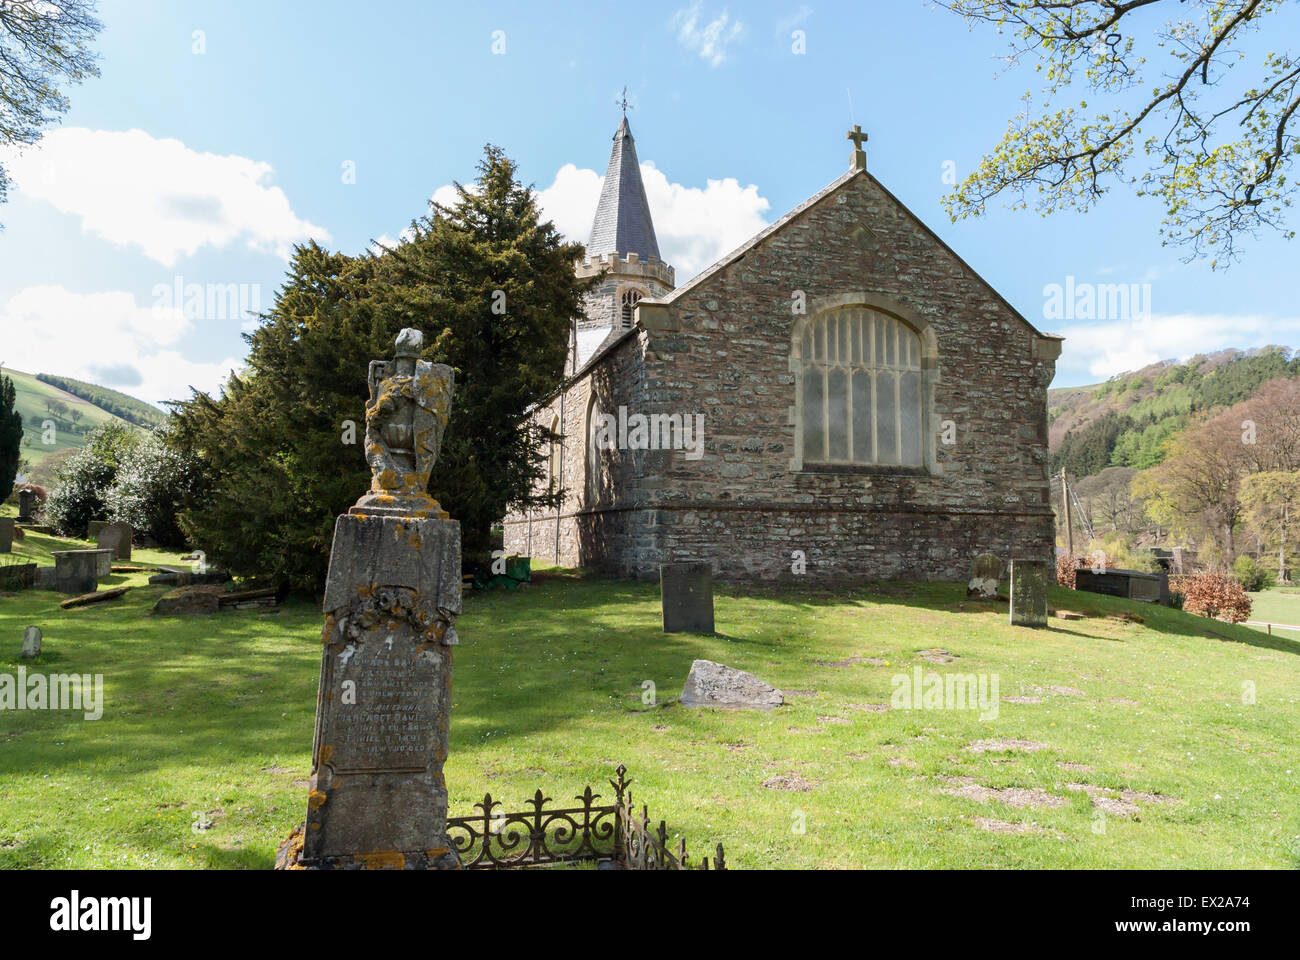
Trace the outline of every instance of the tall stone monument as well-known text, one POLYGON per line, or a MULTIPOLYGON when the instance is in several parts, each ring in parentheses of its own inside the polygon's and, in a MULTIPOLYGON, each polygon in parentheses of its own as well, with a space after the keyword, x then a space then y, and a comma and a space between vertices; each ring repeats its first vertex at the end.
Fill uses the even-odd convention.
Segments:
POLYGON ((459 861, 446 834, 447 796, 442 770, 447 755, 452 654, 461 599, 460 527, 425 490, 450 413, 454 379, 452 368, 418 360, 423 335, 407 328, 397 336, 394 360, 370 363, 365 442, 372 486, 336 524, 325 591, 323 647, 308 807, 303 832, 283 847, 278 865, 325 869, 375 868, 406 869, 459 868, 459 861))

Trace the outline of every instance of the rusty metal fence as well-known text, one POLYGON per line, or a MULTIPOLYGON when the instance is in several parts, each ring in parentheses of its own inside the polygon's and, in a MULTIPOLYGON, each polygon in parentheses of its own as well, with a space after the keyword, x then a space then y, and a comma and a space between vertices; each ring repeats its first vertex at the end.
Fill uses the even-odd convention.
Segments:
POLYGON ((530 810, 519 812, 501 812, 502 803, 487 795, 474 807, 480 812, 470 816, 448 816, 447 833, 465 869, 498 869, 581 863, 617 869, 645 870, 726 869, 723 847, 718 843, 713 858, 706 856, 697 863, 690 863, 684 838, 679 841, 676 851, 670 850, 665 820, 653 828, 645 804, 637 816, 625 765, 616 768, 617 780, 608 781, 614 791, 614 803, 598 804, 601 795, 594 793, 590 785, 576 799, 581 805, 547 808, 553 801, 539 789, 528 803, 530 810))

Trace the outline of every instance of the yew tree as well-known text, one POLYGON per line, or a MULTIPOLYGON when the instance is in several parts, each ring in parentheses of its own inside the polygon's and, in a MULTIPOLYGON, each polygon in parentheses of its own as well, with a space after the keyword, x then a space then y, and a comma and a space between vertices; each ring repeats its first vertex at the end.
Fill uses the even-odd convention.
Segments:
POLYGON ((319 589, 326 569, 334 520, 368 488, 370 476, 363 457, 368 363, 392 356, 395 337, 406 326, 425 334, 424 360, 452 365, 456 374, 452 412, 428 491, 460 522, 465 553, 489 549, 491 528, 510 508, 550 502, 550 495, 532 492, 544 469, 544 455, 529 413, 562 383, 570 327, 590 282, 577 279, 573 266, 583 247, 565 242, 549 221, 542 221, 533 190, 516 180, 516 167, 499 148, 487 146, 474 184, 457 187, 458 199, 413 222, 400 244, 358 258, 328 251, 313 243, 296 249, 288 278, 258 328, 245 336, 250 347, 245 369, 216 397, 200 394, 175 406, 174 443, 199 462, 201 481, 182 510, 181 525, 196 547, 235 574, 268 576, 307 590, 319 589))

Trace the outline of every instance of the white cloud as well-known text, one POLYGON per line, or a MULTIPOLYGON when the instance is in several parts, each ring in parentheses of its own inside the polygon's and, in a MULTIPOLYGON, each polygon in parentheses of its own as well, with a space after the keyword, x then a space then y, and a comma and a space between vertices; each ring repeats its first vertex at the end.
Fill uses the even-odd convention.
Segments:
POLYGON ((1101 379, 1136 370, 1159 360, 1169 359, 1181 361, 1200 353, 1208 353, 1227 348, 1247 349, 1272 344, 1289 346, 1300 345, 1300 317, 1280 318, 1259 315, 1190 314, 1156 315, 1146 318, 1075 325, 1060 331, 1066 338, 1058 369, 1088 374, 1101 379))
POLYGON ((569 240, 585 243, 589 236, 604 177, 593 170, 578 168, 570 162, 561 168, 550 186, 538 192, 537 199, 544 218, 552 220, 559 231, 569 240))
POLYGON ((157 139, 140 130, 114 131, 66 128, 49 131, 35 148, 3 157, 20 192, 81 218, 82 229, 117 245, 139 247, 146 256, 168 267, 206 246, 222 248, 242 239, 250 249, 270 252, 288 260, 293 243, 312 237, 328 242, 330 232, 295 215, 283 190, 271 184, 273 169, 268 163, 237 156, 195 152, 176 139, 157 139))
MULTIPOLYGON (((769 200, 759 195, 757 185, 741 186, 735 178, 708 180, 705 187, 690 187, 669 181, 655 166, 644 162, 640 167, 663 260, 676 268, 679 286, 768 225, 763 215, 770 207, 769 200)), ((594 171, 567 164, 559 170, 552 184, 537 194, 542 211, 570 241, 587 242, 604 178, 594 171)))
POLYGON ((241 362, 232 356, 214 364, 187 360, 176 347, 193 326, 180 309, 140 306, 130 292, 113 291, 85 294, 72 292, 60 286, 31 286, 21 290, 0 307, 0 328, 19 335, 9 337, 3 360, 6 366, 23 372, 62 375, 110 386, 152 403, 190 397, 190 386, 212 393, 241 362))
POLYGON ((729 46, 744 35, 744 24, 738 19, 733 21, 725 8, 720 14, 707 22, 703 22, 701 3, 697 2, 676 11, 671 20, 671 27, 676 30, 679 43, 716 67, 726 60, 729 46))
POLYGON ((770 201, 759 195, 757 185, 741 187, 735 178, 709 179, 705 188, 685 186, 668 181, 665 175, 651 165, 642 163, 641 169, 662 255, 666 261, 677 269, 678 283, 682 283, 749 239, 768 225, 763 215, 770 207, 770 201))

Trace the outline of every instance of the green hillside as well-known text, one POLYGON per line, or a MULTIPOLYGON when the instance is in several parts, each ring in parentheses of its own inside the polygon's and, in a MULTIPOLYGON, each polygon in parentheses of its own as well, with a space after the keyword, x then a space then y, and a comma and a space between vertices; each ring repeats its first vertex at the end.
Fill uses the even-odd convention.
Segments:
MULTIPOLYGON (((90 402, 52 385, 38 380, 35 376, 5 368, 4 375, 12 378, 15 386, 17 411, 22 415, 24 427, 22 456, 36 468, 48 457, 61 451, 81 448, 88 434, 101 424, 112 421, 127 422, 90 402), (54 444, 45 444, 43 424, 50 420, 54 421, 54 444)), ((132 423, 133 429, 140 429, 132 423)))
POLYGON ((148 428, 160 427, 166 421, 166 414, 157 408, 141 400, 113 389, 70 378, 41 373, 35 378, 41 382, 85 400, 114 415, 138 426, 148 428))
POLYGON ((1194 357, 1185 364, 1163 361, 1096 385, 1049 390, 1048 406, 1053 473, 1064 468, 1071 476, 1092 477, 1108 467, 1150 468, 1163 460, 1167 441, 1184 430, 1193 417, 1219 410, 1250 398, 1261 385, 1279 377, 1300 377, 1300 356, 1293 358, 1289 347, 1271 346, 1249 351, 1229 350, 1194 357))

